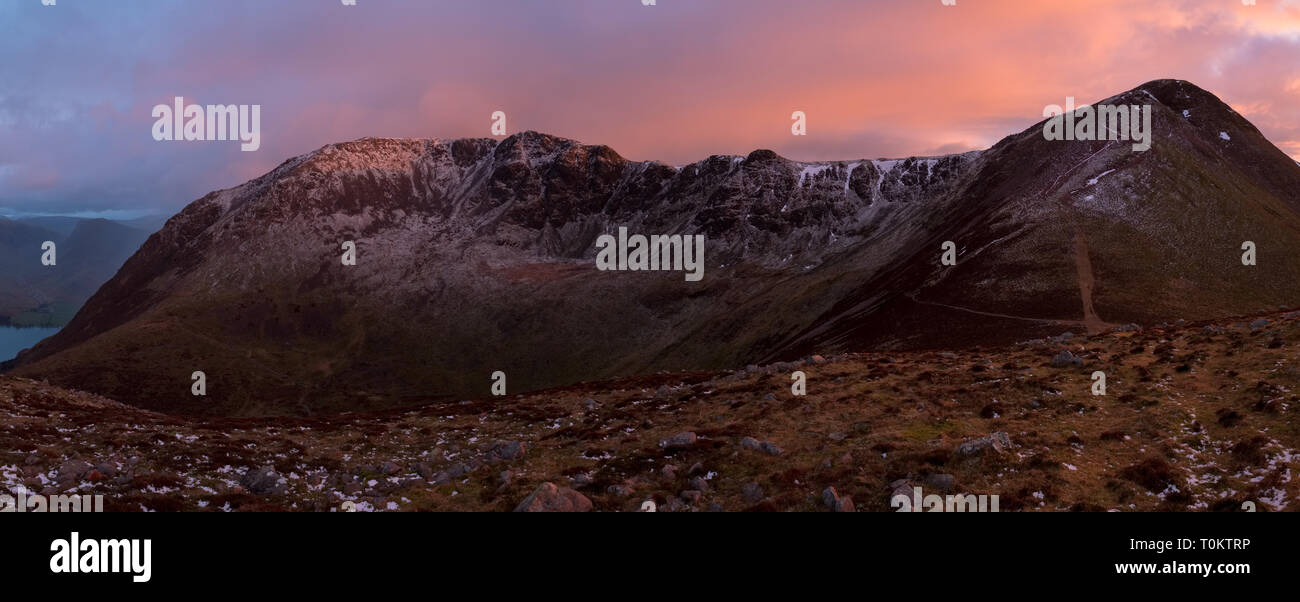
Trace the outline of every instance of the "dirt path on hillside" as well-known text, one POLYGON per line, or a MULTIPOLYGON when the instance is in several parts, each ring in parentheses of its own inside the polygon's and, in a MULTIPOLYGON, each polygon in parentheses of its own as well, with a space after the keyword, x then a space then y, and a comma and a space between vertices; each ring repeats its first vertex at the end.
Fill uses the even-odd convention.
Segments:
POLYGON ((912 294, 906 294, 907 298, 916 303, 949 309, 983 316, 1064 326, 1075 326, 1088 327, 1084 321, 1074 320, 1066 320, 1046 318, 1037 318, 990 312, 942 303, 920 300, 912 294))
POLYGON ((1095 283, 1095 279, 1092 269, 1087 241, 1082 229, 1076 226, 1074 232, 1074 252, 1083 311, 1084 316, 1083 323, 1089 334, 1098 334, 1115 325, 1108 324, 1099 317, 1094 308, 1092 297, 1095 283))
POLYGON ((1076 226, 1074 230, 1074 256, 1083 313, 1083 320, 1071 320, 1027 317, 986 311, 918 299, 913 293, 905 295, 908 299, 919 304, 934 306, 982 316, 1081 328, 1091 335, 1098 334, 1119 326, 1102 320, 1095 310, 1092 298, 1095 282, 1095 278, 1092 268, 1087 240, 1081 228, 1076 226))

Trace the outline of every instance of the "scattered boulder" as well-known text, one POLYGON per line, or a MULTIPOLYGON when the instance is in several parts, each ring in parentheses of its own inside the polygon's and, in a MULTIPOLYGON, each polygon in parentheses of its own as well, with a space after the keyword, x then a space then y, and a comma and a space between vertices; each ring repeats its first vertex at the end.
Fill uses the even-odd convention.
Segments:
POLYGON ((889 500, 892 507, 892 502, 893 498, 900 496, 910 499, 914 496, 914 491, 912 483, 906 479, 900 479, 890 483, 890 489, 889 500))
POLYGON ((459 478, 473 471, 475 467, 462 463, 460 464, 454 464, 446 470, 441 471, 434 475, 432 480, 435 485, 442 485, 459 478))
POLYGON ((91 464, 82 460, 73 459, 63 462, 57 469, 56 481, 61 483, 66 482, 75 482, 80 480, 91 472, 94 468, 91 464))
POLYGON ((503 461, 518 460, 524 457, 527 449, 527 445, 519 441, 506 441, 495 444, 488 453, 488 457, 489 461, 503 461))
POLYGON ((743 437, 740 443, 741 447, 748 450, 757 451, 773 456, 781 456, 784 452, 780 447, 768 441, 759 441, 751 437, 743 437))
POLYGON ((660 442, 660 447, 670 451, 690 448, 695 445, 698 439, 696 433, 692 432, 683 432, 672 436, 660 442))
POLYGON ((822 498, 827 508, 833 512, 856 512, 851 497, 845 496, 841 497, 837 492, 834 487, 827 487, 823 492, 822 498))
POLYGON ((964 442, 959 445, 954 452, 959 456, 969 457, 981 455, 989 451, 992 451, 999 454, 1011 448, 1012 444, 1008 434, 1004 432, 996 432, 988 436, 964 442))
POLYGON ((747 503, 754 504, 764 499, 765 495, 761 486, 755 482, 749 482, 742 487, 742 497, 747 503))
POLYGON ((1054 367, 1080 367, 1083 363, 1082 359, 1067 350, 1063 350, 1053 357, 1050 364, 1054 367))
POLYGON ((268 465, 246 472, 240 482, 242 486, 252 493, 259 495, 271 495, 284 493, 287 488, 287 480, 268 465))
POLYGON ((592 503, 588 498, 574 490, 566 487, 559 487, 549 482, 544 482, 517 506, 513 511, 518 512, 586 512, 592 510, 592 503))
POLYGON ((940 491, 945 493, 955 490, 956 480, 955 475, 944 473, 926 475, 922 482, 923 487, 940 491))

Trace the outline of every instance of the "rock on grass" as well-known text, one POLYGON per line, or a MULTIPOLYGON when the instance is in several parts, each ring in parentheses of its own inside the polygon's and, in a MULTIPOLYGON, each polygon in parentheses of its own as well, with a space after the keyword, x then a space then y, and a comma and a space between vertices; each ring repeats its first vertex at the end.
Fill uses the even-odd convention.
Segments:
POLYGON ((829 510, 833 512, 854 512, 856 511, 851 497, 845 496, 840 496, 834 487, 827 487, 823 492, 823 501, 829 510))
POLYGON ((287 480, 276 472, 270 465, 248 471, 241 480, 241 485, 252 493, 260 495, 282 494, 287 488, 287 480))
POLYGON ((1080 367, 1083 363, 1082 359, 1067 350, 1063 350, 1051 359, 1051 365, 1054 367, 1080 367))
POLYGON ((955 451, 956 455, 965 457, 978 456, 990 451, 1000 454, 1011 448, 1012 444, 1008 434, 1004 432, 996 432, 988 436, 964 442, 959 445, 955 451))
POLYGON ((769 441, 759 441, 749 436, 742 438, 740 444, 742 448, 754 451, 758 451, 773 456, 780 456, 784 453, 782 449, 769 441))
POLYGON ((667 450, 678 450, 690 448, 696 443, 698 439, 696 433, 692 432, 682 432, 661 441, 659 446, 667 450))
POLYGON ((586 512, 592 510, 592 502, 585 496, 572 489, 565 487, 559 487, 549 482, 544 482, 515 508, 514 512, 586 512))

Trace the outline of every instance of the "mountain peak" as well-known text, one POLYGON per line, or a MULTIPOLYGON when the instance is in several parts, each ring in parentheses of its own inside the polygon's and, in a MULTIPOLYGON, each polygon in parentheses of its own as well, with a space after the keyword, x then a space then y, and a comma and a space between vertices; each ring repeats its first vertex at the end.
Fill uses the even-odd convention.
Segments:
POLYGON ((1187 100, 1192 99, 1200 101, 1211 99, 1219 100, 1214 94, 1186 80, 1166 78, 1149 81, 1135 88, 1134 91, 1145 91, 1161 102, 1171 106, 1179 99, 1187 100))
POLYGON ((767 149, 758 149, 751 152, 745 158, 745 163, 752 165, 761 165, 787 161, 774 151, 767 149))

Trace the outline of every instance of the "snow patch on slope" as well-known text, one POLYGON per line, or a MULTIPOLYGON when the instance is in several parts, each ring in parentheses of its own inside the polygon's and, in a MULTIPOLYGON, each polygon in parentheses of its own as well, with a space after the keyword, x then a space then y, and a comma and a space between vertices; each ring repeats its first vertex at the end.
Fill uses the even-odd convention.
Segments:
POLYGON ((1110 169, 1100 174, 1095 177, 1090 179, 1087 183, 1088 186, 1092 186, 1097 184, 1100 179, 1109 174, 1114 172, 1114 169, 1110 169))
POLYGON ((847 168, 843 190, 845 196, 847 196, 849 191, 851 179, 854 172, 861 164, 861 162, 855 162, 850 164, 847 168))

